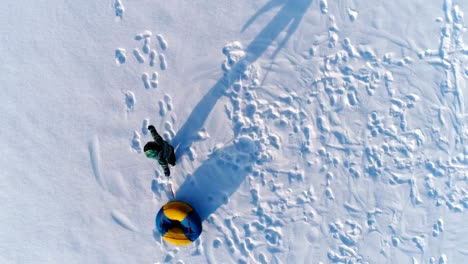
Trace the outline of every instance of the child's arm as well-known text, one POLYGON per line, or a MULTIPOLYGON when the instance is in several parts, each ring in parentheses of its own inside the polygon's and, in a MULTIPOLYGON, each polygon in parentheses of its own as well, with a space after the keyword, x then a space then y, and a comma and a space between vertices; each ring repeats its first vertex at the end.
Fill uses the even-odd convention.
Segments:
POLYGON ((150 131, 152 136, 155 141, 159 143, 160 142, 162 138, 158 133, 154 126, 153 125, 149 125, 148 128, 149 132, 150 131))

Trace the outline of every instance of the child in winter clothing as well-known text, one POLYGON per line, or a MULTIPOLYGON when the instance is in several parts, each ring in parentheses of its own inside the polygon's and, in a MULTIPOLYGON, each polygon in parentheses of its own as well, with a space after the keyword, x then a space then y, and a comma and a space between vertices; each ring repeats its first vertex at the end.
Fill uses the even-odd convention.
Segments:
POLYGON ((149 142, 144 146, 144 150, 145 154, 148 158, 153 158, 157 160, 164 170, 164 174, 168 177, 170 176, 170 172, 168 164, 175 166, 176 160, 175 154, 174 152, 174 148, 159 135, 154 126, 150 125, 148 128, 154 140, 149 142))

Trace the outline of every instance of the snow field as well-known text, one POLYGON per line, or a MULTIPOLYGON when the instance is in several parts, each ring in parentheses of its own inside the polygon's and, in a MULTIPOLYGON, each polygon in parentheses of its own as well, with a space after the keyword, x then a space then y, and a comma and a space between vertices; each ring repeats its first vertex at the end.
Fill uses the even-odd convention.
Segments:
MULTIPOLYGON (((374 1, 275 1, 203 1, 195 3, 116 0, 92 6, 57 3, 58 13, 68 14, 68 24, 53 31, 47 30, 55 21, 53 16, 38 17, 39 28, 49 37, 42 43, 58 55, 43 63, 42 53, 30 56, 36 46, 8 36, 0 53, 7 61, 2 66, 6 91, 0 102, 4 124, 1 134, 2 149, 0 196, 6 205, 0 218, 3 236, 0 240, 0 260, 6 263, 461 263, 468 255, 465 223, 468 200, 468 163, 466 97, 468 72, 465 22, 463 12, 468 6, 462 1, 374 1), (169 186, 174 185, 176 198, 190 203, 202 217, 204 230, 200 238, 189 246, 178 248, 165 243, 154 227, 154 216, 171 197, 169 186), (149 124, 155 125, 159 132, 177 148, 177 166, 172 169, 172 183, 165 178, 158 165, 142 155, 143 144, 152 139, 146 129, 149 124), (71 29, 81 29, 82 37, 66 41, 71 29), (25 66, 39 63, 42 67, 25 66)), ((8 32, 34 24, 10 15, 8 32)), ((30 5, 30 15, 45 10, 39 5, 30 5)), ((24 8, 25 3, 19 2, 9 8, 24 8)), ((27 37, 37 41, 38 34, 27 37)))

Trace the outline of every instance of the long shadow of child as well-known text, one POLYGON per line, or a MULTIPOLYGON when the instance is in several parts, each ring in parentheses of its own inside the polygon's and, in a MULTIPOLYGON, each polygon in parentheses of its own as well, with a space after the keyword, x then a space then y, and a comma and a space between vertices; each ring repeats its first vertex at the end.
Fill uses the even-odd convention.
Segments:
POLYGON ((209 215, 213 213, 221 206, 229 201, 229 197, 237 190, 246 177, 251 172, 255 159, 251 153, 242 153, 236 145, 231 145, 224 148, 215 150, 207 161, 202 165, 191 175, 187 176, 185 181, 176 192, 176 196, 177 200, 185 201, 192 205, 199 214, 202 220, 206 220, 209 215))

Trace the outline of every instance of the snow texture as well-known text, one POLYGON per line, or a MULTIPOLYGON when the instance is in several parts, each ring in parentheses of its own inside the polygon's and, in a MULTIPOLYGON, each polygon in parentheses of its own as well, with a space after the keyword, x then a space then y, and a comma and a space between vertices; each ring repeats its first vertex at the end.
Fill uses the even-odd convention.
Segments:
POLYGON ((67 1, 51 0, 45 5, 40 1, 12 1, 1 8, 0 85, 1 148, 0 171, 0 263, 465 263, 468 256, 468 229, 466 224, 468 208, 468 62, 467 25, 463 12, 468 10, 468 1, 380 1, 275 0, 165 1, 67 1), (204 230, 198 240, 183 248, 165 243, 155 229, 155 214, 171 197, 171 187, 177 198, 191 204, 202 217, 204 230), (147 159, 141 149, 152 138, 145 128, 152 123, 164 138, 176 147, 177 163, 168 182, 156 161, 147 159))

